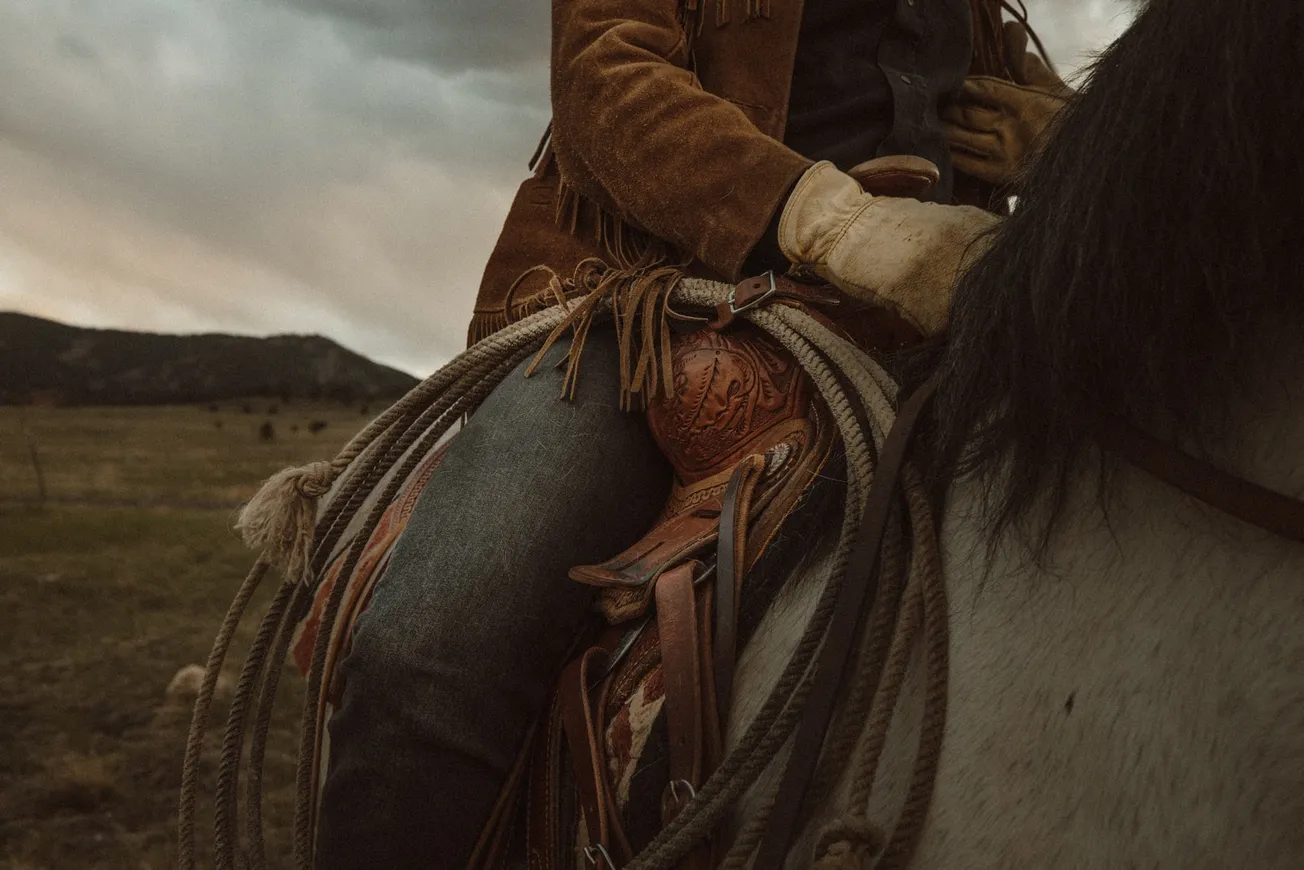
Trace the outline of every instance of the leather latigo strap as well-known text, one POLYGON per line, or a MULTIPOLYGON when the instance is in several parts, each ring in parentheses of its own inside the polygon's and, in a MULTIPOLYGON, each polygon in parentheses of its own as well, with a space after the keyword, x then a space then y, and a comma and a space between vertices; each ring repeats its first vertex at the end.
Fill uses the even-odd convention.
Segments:
POLYGON ((747 556, 747 530, 752 499, 765 466, 764 457, 752 456, 741 462, 733 474, 725 492, 718 539, 715 586, 715 613, 716 623, 713 670, 719 727, 723 731, 730 707, 737 646, 737 615, 747 556))
POLYGON ((566 739, 579 807, 583 817, 587 839, 583 852, 588 870, 616 870, 617 855, 622 862, 632 858, 633 852, 623 827, 611 779, 605 742, 607 722, 605 716, 616 675, 610 666, 613 651, 619 647, 619 634, 609 631, 599 644, 591 647, 565 667, 558 682, 556 702, 566 739), (595 680, 600 686, 596 703, 591 703, 595 680))
POLYGON ((668 572, 658 580, 656 589, 657 621, 661 642, 665 706, 670 737, 669 744, 670 780, 662 804, 662 823, 668 824, 679 811, 700 782, 703 765, 704 730, 702 697, 702 667, 699 659, 698 614, 694 587, 694 564, 688 563, 668 572), (685 793, 676 793, 676 784, 688 787, 685 793))
POLYGON ((603 792, 606 779, 601 769, 604 764, 604 754, 601 748, 600 722, 595 726, 593 709, 589 702, 591 671, 605 667, 608 651, 600 647, 592 647, 564 668, 559 684, 561 716, 575 778, 578 799, 585 821, 589 845, 597 856, 608 847, 607 801, 603 792))
MULTIPOLYGON (((710 664, 710 597, 703 594, 700 606, 694 580, 701 567, 699 563, 691 562, 671 570, 658 579, 656 587, 657 623, 661 641, 662 665, 669 744, 669 780, 662 795, 661 810, 663 826, 670 823, 688 803, 707 774, 708 754, 717 755, 719 735, 710 664)), ((692 851, 679 866, 684 870, 707 870, 711 864, 710 844, 692 851)))
POLYGON ((558 689, 549 704, 541 731, 535 735, 534 745, 525 749, 531 756, 527 793, 526 820, 526 856, 529 870, 560 870, 568 865, 562 855, 564 839, 561 824, 560 778, 563 731, 558 689))

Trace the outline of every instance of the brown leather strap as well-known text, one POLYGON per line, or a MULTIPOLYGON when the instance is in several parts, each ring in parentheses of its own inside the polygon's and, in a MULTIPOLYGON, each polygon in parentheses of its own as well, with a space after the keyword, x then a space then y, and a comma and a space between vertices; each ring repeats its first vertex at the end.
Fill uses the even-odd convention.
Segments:
MULTIPOLYGON (((710 634, 711 598, 705 594, 699 608, 695 580, 702 566, 694 561, 674 568, 658 579, 656 589, 658 632, 660 637, 669 749, 669 781, 662 797, 662 824, 668 824, 686 806, 720 752, 719 714, 714 698, 710 634)), ((678 865, 679 870, 708 870, 712 865, 712 843, 708 841, 692 850, 678 865)))
POLYGON ((736 653, 736 628, 738 601, 746 565, 746 537, 751 501, 765 464, 764 456, 754 455, 743 460, 736 469, 725 491, 719 529, 715 584, 715 627, 713 666, 716 704, 719 712, 719 728, 723 731, 728 715, 731 700, 736 653))
POLYGON ((562 865, 560 853, 561 845, 559 788, 561 759, 562 727, 558 694, 555 689, 550 701, 547 714, 535 748, 530 771, 526 820, 526 850, 528 870, 558 870, 562 865))
POLYGON ((608 846, 607 801, 602 789, 607 779, 603 775, 604 755, 601 749, 600 728, 595 725, 593 711, 588 698, 591 672, 605 665, 608 651, 600 646, 590 648, 566 666, 559 681, 562 721, 569 749, 579 803, 585 819, 590 845, 599 845, 604 849, 608 846))
POLYGON ((1121 420, 1111 419, 1102 424, 1096 437, 1102 447, 1117 454, 1129 462, 1197 499, 1233 517, 1294 541, 1304 543, 1304 502, 1239 478, 1166 444, 1147 433, 1121 420))
POLYGON ((714 623, 713 591, 709 584, 697 590, 698 600, 698 626, 697 635, 699 643, 698 658, 701 669, 701 698, 703 729, 703 754, 701 780, 705 781, 722 759, 723 733, 715 679, 712 630, 714 623))
MULTIPOLYGON (((701 719, 703 723, 702 767, 699 782, 694 783, 695 788, 712 773, 723 757, 723 735, 720 709, 717 703, 715 681, 713 671, 713 648, 712 639, 713 609, 712 590, 704 588, 694 591, 699 597, 697 636, 699 644, 698 659, 701 671, 701 719)), ((679 864, 679 870, 711 870, 716 866, 715 851, 719 844, 716 836, 712 836, 692 850, 679 864)))
POLYGON ((785 302, 820 308, 833 308, 842 304, 846 298, 826 285, 800 283, 782 275, 778 275, 771 271, 742 281, 733 288, 728 299, 717 306, 715 318, 707 324, 712 330, 720 330, 732 324, 738 314, 756 306, 781 300, 785 302))
POLYGON ((502 787, 465 870, 491 870, 499 866, 516 817, 521 795, 521 786, 534 753, 535 738, 540 729, 541 723, 548 718, 549 710, 545 707, 534 720, 520 748, 507 780, 502 787))
POLYGON ((846 572, 840 595, 816 666, 811 693, 797 729, 793 749, 782 778, 777 801, 753 866, 760 868, 782 868, 796 829, 796 822, 817 763, 843 677, 854 644, 856 628, 867 602, 876 594, 879 554, 908 445, 921 412, 936 390, 937 382, 934 376, 904 403, 881 451, 846 572))
POLYGON ((608 834, 608 848, 615 852, 622 864, 627 863, 633 858, 634 852, 624 828, 615 785, 612 781, 609 757, 610 748, 606 742, 607 727, 606 714, 610 707, 612 690, 616 680, 616 674, 611 669, 615 654, 615 646, 607 659, 609 669, 603 680, 594 718, 597 729, 593 745, 602 753, 596 768, 600 776, 599 791, 605 798, 604 809, 608 834))
POLYGON ((669 745, 668 749, 670 782, 662 802, 662 822, 667 825, 687 802, 690 796, 683 784, 694 790, 699 785, 702 770, 703 725, 700 649, 698 635, 698 617, 693 583, 698 563, 690 562, 673 568, 658 579, 656 585, 657 624, 660 637, 669 745))

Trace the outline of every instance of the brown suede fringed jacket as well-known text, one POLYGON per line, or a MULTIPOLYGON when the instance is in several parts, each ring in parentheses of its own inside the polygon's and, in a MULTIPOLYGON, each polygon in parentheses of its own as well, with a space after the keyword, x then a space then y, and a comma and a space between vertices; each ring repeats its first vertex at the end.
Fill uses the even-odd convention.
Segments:
MULTIPOLYGON (((472 342, 583 289, 571 280, 579 264, 592 257, 625 269, 684 263, 689 273, 734 282, 798 178, 813 162, 782 143, 803 8, 802 0, 553 0, 551 89, 553 121, 531 164, 534 174, 520 186, 482 279, 468 336, 472 342)), ((1000 0, 971 0, 974 50, 971 73, 1007 77, 1000 40, 1000 0)), ((972 202, 982 198, 957 179, 956 198, 972 202)), ((930 0, 897 0, 912 5, 930 0)))

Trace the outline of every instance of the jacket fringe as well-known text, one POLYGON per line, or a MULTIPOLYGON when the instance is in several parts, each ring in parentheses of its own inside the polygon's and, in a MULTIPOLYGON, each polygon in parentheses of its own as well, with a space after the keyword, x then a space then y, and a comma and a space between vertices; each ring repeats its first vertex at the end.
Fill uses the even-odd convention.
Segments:
POLYGON ((552 268, 546 265, 538 265, 527 270, 515 279, 505 298, 504 307, 500 309, 481 309, 474 311, 468 331, 468 346, 475 344, 517 321, 554 305, 566 303, 568 299, 582 294, 582 290, 567 286, 552 268), (543 278, 543 286, 517 300, 516 299, 536 275, 543 278))
POLYGON ((548 337, 526 376, 533 374, 549 348, 568 332, 572 334, 562 392, 563 398, 574 398, 585 342, 594 323, 609 316, 614 323, 617 335, 620 379, 621 409, 642 409, 654 398, 674 395, 671 347, 671 320, 702 320, 679 314, 670 307, 670 297, 684 276, 684 264, 667 265, 664 261, 649 260, 632 268, 612 267, 595 257, 579 263, 573 276, 562 284, 566 298, 576 300, 567 316, 548 337))
POLYGON ((516 321, 553 305, 571 306, 566 317, 547 338, 526 375, 533 375, 547 350, 570 331, 572 339, 567 355, 562 398, 574 398, 586 339, 595 322, 611 318, 617 333, 620 379, 620 406, 626 410, 642 409, 654 398, 674 396, 674 378, 671 366, 671 321, 703 321, 707 318, 681 314, 670 307, 670 297, 685 274, 687 263, 668 264, 664 258, 646 254, 643 260, 626 267, 613 266, 596 257, 581 261, 570 278, 563 279, 548 266, 539 266, 525 272, 511 288, 515 291, 533 276, 544 276, 545 287, 502 310, 476 311, 467 337, 473 345, 516 321))
POLYGON ((485 339, 509 325, 512 321, 505 311, 475 311, 472 316, 467 335, 467 343, 468 347, 485 339))
POLYGON ((556 221, 557 225, 572 235, 591 241, 611 264, 626 270, 646 267, 649 261, 667 261, 667 244, 632 226, 618 215, 612 213, 559 178, 558 185, 556 221))
MULTIPOLYGON (((641 274, 670 262, 667 244, 635 228, 559 179, 558 184, 556 220, 558 226, 570 234, 589 241, 602 256, 580 262, 581 269, 591 262, 600 263, 606 268, 641 274)), ((474 312, 468 331, 468 346, 486 338, 516 321, 549 307, 587 294, 593 287, 584 287, 579 279, 591 277, 592 269, 585 269, 582 277, 579 268, 571 279, 563 281, 552 267, 542 264, 531 267, 516 278, 507 292, 501 309, 479 309, 474 312)), ((535 160, 551 160, 551 150, 544 139, 535 160)))

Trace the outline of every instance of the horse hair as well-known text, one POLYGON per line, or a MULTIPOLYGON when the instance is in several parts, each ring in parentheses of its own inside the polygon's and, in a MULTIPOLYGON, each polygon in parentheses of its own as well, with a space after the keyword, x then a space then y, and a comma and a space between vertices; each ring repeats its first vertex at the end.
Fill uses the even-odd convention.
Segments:
POLYGON ((1091 436, 1093 421, 1110 414, 1203 452, 1222 429, 1261 348, 1304 327, 1304 228, 1298 218, 1303 187, 1298 146, 1304 142, 1304 97, 1296 77, 1304 66, 1304 15, 1299 4, 1268 0, 1153 0, 1141 9, 1132 27, 1092 63, 1085 86, 1060 116, 1040 153, 1016 184, 1017 209, 992 236, 990 249, 956 286, 948 345, 930 352, 943 381, 928 430, 936 482, 972 475, 986 494, 988 539, 1021 525, 1045 550, 1091 436))

